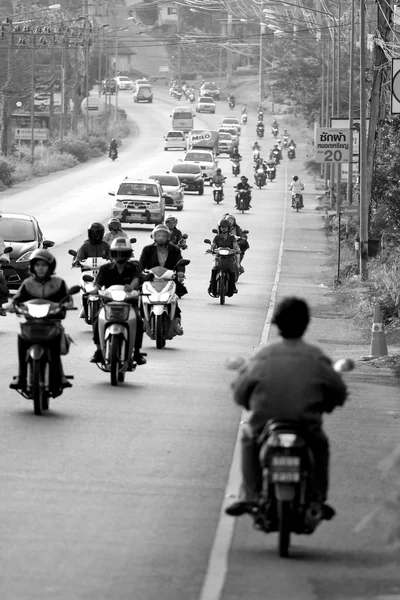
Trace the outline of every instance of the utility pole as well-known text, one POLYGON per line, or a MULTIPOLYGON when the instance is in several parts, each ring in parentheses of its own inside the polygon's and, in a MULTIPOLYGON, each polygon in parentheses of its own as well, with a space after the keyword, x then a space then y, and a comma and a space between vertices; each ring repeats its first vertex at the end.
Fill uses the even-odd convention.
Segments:
POLYGON ((232 52, 231 48, 232 32, 232 15, 228 11, 227 20, 227 86, 229 93, 232 83, 232 52))
POLYGON ((355 30, 355 0, 351 0, 351 18, 350 41, 350 61, 349 68, 350 66, 349 89, 349 143, 350 151, 348 169, 347 192, 347 202, 351 204, 353 201, 353 106, 354 84, 354 62, 355 30))
POLYGON ((264 66, 263 62, 264 46, 264 41, 266 24, 260 23, 260 28, 259 49, 260 54, 259 63, 259 99, 260 105, 263 101, 264 97, 264 66))
POLYGON ((89 39, 88 35, 89 31, 89 15, 88 0, 84 0, 84 10, 85 14, 84 29, 85 37, 84 35, 85 43, 85 93, 87 105, 86 116, 86 136, 89 137, 89 72, 89 39))
POLYGON ((177 69, 178 81, 180 81, 182 76, 182 56, 181 33, 181 12, 180 5, 181 4, 177 3, 177 35, 178 39, 177 52, 177 69))
POLYGON ((365 0, 360 0, 360 17, 359 21, 360 33, 360 158, 359 156, 360 164, 360 275, 362 280, 368 280, 368 231, 369 209, 369 203, 367 195, 367 156, 366 133, 366 91, 365 87, 366 59, 365 36, 365 0))

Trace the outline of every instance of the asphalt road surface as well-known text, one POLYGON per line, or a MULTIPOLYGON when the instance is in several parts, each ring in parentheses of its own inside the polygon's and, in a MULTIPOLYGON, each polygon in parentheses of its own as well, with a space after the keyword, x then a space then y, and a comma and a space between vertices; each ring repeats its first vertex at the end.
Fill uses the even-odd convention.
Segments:
MULTIPOLYGON (((279 167, 277 180, 262 191, 253 190, 252 211, 237 216, 240 226, 250 229, 250 247, 244 262, 245 272, 238 284, 239 292, 223 306, 206 294, 212 261, 203 242, 224 211, 233 211, 233 180, 228 159, 222 157, 219 163, 228 179, 225 185, 225 202, 218 207, 212 200, 211 189, 206 186, 204 196, 186 193, 184 210, 177 214, 180 228, 190 236, 184 256, 192 261, 187 270, 188 295, 181 301, 184 336, 168 342, 164 350, 155 350, 155 343, 145 336, 144 349, 148 354, 148 363, 127 376, 124 384, 112 389, 108 376, 88 361, 93 352, 90 328, 74 313, 68 314, 65 324, 75 343, 64 361, 66 374, 75 374, 74 387, 52 402, 49 413, 43 418, 33 416, 32 405, 7 387, 16 371, 16 338, 19 323, 13 314, 1 319, 0 483, 0 600, 198 600, 205 581, 216 530, 221 527, 220 510, 224 499, 240 417, 228 394, 231 375, 224 367, 227 356, 250 353, 259 344, 278 266, 288 176, 285 164, 279 167)), ((57 272, 71 285, 79 282, 79 271, 72 269, 68 249, 75 248, 85 239, 88 222, 109 219, 112 198, 108 195, 126 175, 142 176, 169 169, 182 155, 181 151, 164 152, 162 135, 170 128, 170 111, 175 102, 156 87, 155 104, 132 104, 130 92, 120 92, 119 103, 139 125, 136 138, 122 147, 117 161, 101 160, 51 177, 39 184, 3 195, 3 210, 35 214, 47 238, 56 241, 57 272)), ((242 520, 237 529, 223 599, 243 598, 279 600, 315 598, 311 579, 320 566, 314 552, 293 564, 279 562, 275 554, 275 537, 267 538, 251 530, 250 520, 242 520)), ((305 543, 338 550, 340 543, 334 525, 324 526, 305 543)), ((250 176, 255 123, 244 126, 240 149, 243 156, 242 171, 250 176)), ((215 128, 228 112, 226 103, 218 103, 217 115, 196 116, 196 127, 215 128)), ((136 237, 135 256, 150 242, 151 227, 137 226, 130 231, 136 237)), ((343 490, 349 486, 349 476, 341 471, 339 479, 343 490)), ((273 141, 267 129, 267 137, 261 144, 269 149, 273 141)), ((350 556, 353 568, 357 569, 357 556, 350 556)), ((217 600, 213 591, 202 600, 217 600)), ((229 547, 216 548, 228 557, 229 547)), ((334 564, 331 552, 328 556, 329 568, 334 564)))

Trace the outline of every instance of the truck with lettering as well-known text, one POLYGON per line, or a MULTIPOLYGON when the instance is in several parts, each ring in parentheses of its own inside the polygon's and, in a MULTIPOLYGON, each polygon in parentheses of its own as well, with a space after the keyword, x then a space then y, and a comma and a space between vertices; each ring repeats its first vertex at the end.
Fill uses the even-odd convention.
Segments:
POLYGON ((193 129, 188 135, 188 150, 205 150, 212 151, 216 157, 219 153, 218 148, 219 136, 219 132, 212 130, 203 130, 193 129))

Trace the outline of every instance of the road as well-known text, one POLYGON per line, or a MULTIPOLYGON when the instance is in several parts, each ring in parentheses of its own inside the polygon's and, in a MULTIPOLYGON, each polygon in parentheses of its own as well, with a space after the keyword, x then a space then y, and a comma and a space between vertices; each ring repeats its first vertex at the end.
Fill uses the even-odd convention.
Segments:
MULTIPOLYGON (((286 167, 280 167, 277 180, 262 191, 254 190, 253 211, 237 219, 242 227, 250 229, 250 250, 244 262, 246 271, 239 283, 239 292, 222 307, 206 294, 212 261, 203 242, 225 210, 233 210, 233 177, 228 176, 225 202, 219 207, 214 204, 208 186, 203 197, 187 193, 184 210, 178 215, 180 228, 189 234, 187 285, 189 293, 181 302, 185 334, 160 351, 145 337, 148 364, 128 375, 125 384, 111 389, 108 377, 88 362, 93 350, 89 328, 72 312, 65 323, 75 342, 64 362, 66 372, 75 374, 74 387, 52 403, 47 417, 34 417, 31 404, 7 388, 15 371, 17 322, 12 314, 0 322, 1 365, 0 436, 3 451, 0 457, 0 550, 2 561, 0 580, 0 600, 198 600, 206 578, 216 530, 228 525, 220 512, 226 489, 240 416, 229 395, 230 373, 223 368, 227 357, 237 353, 249 354, 259 344, 277 268, 285 203, 286 167)), ((139 125, 138 137, 123 147, 115 164, 105 158, 3 198, 3 211, 34 213, 47 237, 56 241, 57 272, 71 284, 78 282, 79 274, 71 269, 67 248, 75 248, 85 239, 85 230, 91 219, 107 221, 111 204, 108 194, 127 175, 145 176, 151 172, 168 169, 183 154, 163 151, 162 135, 168 128, 172 100, 160 89, 153 105, 132 105, 129 92, 119 95, 119 102, 139 125)), ((282 563, 275 557, 275 536, 265 537, 252 531, 246 518, 237 523, 223 596, 209 595, 202 600, 247 598, 277 600, 350 597, 326 595, 324 586, 343 573, 343 562, 348 562, 356 577, 366 565, 359 558, 359 543, 346 538, 346 526, 358 518, 359 509, 351 503, 368 488, 366 479, 361 481, 349 456, 335 471, 339 493, 344 494, 348 518, 337 530, 334 524, 324 525, 313 538, 298 541, 306 549, 297 562, 282 563), (326 562, 319 589, 314 585, 315 565, 321 573, 326 562)), ((284 260, 283 285, 289 290, 312 286, 307 280, 312 264, 311 256, 301 272, 284 260)), ((348 413, 332 417, 337 429, 350 439, 352 451, 356 449, 362 435, 354 430, 348 413)), ((250 173, 253 128, 249 123, 242 136, 243 171, 250 173)), ((288 249, 299 248, 298 218, 293 213, 287 214, 288 249)), ((149 227, 139 226, 131 231, 138 240, 135 253, 151 241, 149 227)), ((223 103, 217 115, 196 116, 196 126, 215 126, 225 114, 223 103)), ((304 234, 309 245, 314 238, 315 218, 309 210, 310 230, 304 234)), ((221 157, 222 172, 229 174, 229 162, 221 157)), ((384 450, 394 438, 394 429, 390 429, 384 450)), ((363 544, 374 542, 370 535, 363 536, 363 544)), ((318 250, 325 250, 317 231, 318 250)), ((228 546, 216 548, 228 557, 228 546)), ((368 460, 355 451, 356 459, 368 460)))

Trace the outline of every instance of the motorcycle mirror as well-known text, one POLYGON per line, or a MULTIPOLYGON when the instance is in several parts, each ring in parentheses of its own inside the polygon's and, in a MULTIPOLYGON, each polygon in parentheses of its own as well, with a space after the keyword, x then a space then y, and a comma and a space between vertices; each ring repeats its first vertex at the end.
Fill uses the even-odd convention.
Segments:
POLYGON ((337 360, 333 365, 334 370, 337 372, 347 372, 352 371, 355 367, 355 362, 351 359, 346 359, 342 358, 342 359, 337 360))
POLYGON ((148 272, 150 273, 146 273, 143 277, 144 281, 153 281, 155 277, 155 274, 152 272, 148 272))
POLYGON ((81 288, 79 285, 74 285, 76 286, 72 286, 68 291, 69 296, 70 295, 74 295, 80 292, 81 288))
POLYGON ((191 261, 187 259, 180 259, 176 264, 174 269, 175 271, 178 266, 185 267, 189 265, 191 261))
POLYGON ((242 230, 242 233, 248 234, 249 232, 249 230, 242 230))
POLYGON ((70 249, 69 251, 68 249, 68 254, 74 257, 78 256, 77 255, 77 251, 70 249))
POLYGON ((203 243, 210 244, 211 244, 211 240, 210 240, 206 238, 207 239, 202 240, 205 242, 203 243))
POLYGON ((135 238, 131 238, 130 241, 132 244, 137 242, 137 239, 135 238))
POLYGON ((115 192, 109 192, 107 193, 111 196, 115 196, 115 192))
POLYGON ((236 371, 243 367, 246 363, 246 359, 245 358, 240 356, 235 356, 237 357, 231 357, 227 359, 225 363, 225 367, 229 370, 236 371))
POLYGON ((188 233, 187 235, 186 233, 182 235, 183 240, 184 239, 188 239, 188 233))
POLYGON ((218 229, 214 229, 216 228, 212 229, 212 232, 218 234, 218 232, 219 234, 218 229))
POLYGON ((82 277, 82 280, 87 283, 92 282, 94 281, 94 277, 90 275, 86 274, 85 273, 82 277))
POLYGON ((5 247, 4 254, 8 254, 12 252, 13 250, 13 248, 11 247, 7 247, 6 249, 5 247))

